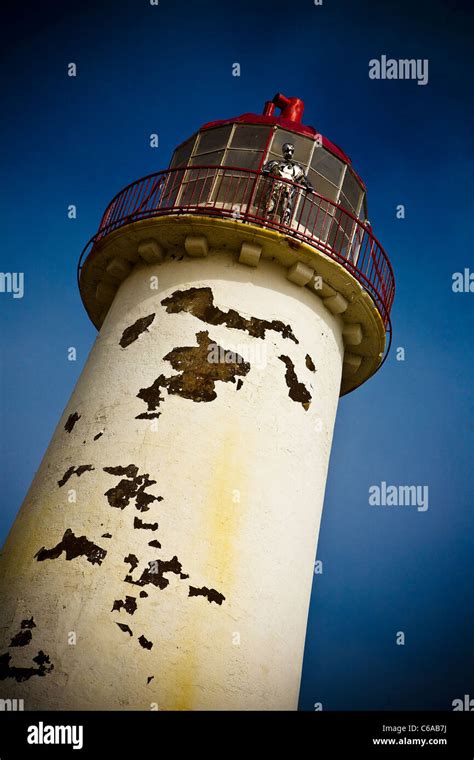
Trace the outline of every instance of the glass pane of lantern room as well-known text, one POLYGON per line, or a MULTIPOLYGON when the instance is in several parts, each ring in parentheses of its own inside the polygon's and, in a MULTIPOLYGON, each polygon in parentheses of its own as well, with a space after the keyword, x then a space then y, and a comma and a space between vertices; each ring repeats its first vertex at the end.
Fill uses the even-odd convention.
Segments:
POLYGON ((311 161, 311 168, 327 179, 335 185, 339 187, 345 164, 321 146, 316 145, 311 161))
POLYGON ((345 196, 354 210, 356 212, 357 212, 363 193, 363 191, 360 185, 348 168, 344 180, 342 188, 342 192, 345 196))
POLYGON ((316 193, 335 202, 336 200, 338 192, 338 188, 319 174, 311 169, 308 170, 308 178, 316 193))
POLYGON ((196 141, 196 136, 189 139, 176 148, 174 153, 170 165, 170 169, 178 166, 183 166, 187 164, 193 148, 196 141))
POLYGON ((204 154, 194 155, 190 160, 190 165, 197 166, 207 166, 209 165, 214 166, 221 165, 224 155, 224 151, 220 150, 204 154))
POLYGON ((330 227, 333 221, 334 207, 326 201, 311 194, 302 193, 296 216, 298 225, 298 231, 310 237, 325 241, 328 235, 330 227))
POLYGON ((255 181, 255 175, 238 169, 228 169, 224 172, 220 172, 216 179, 212 194, 212 199, 217 206, 239 212, 242 212, 242 207, 246 208, 254 193, 255 181))
POLYGON ((351 214, 355 216, 357 215, 356 210, 353 206, 349 201, 343 192, 341 192, 339 199, 339 204, 351 214))
POLYGON ((177 196, 176 205, 189 205, 205 203, 209 200, 210 192, 216 176, 219 171, 217 167, 221 160, 223 155, 223 151, 218 151, 202 157, 196 157, 190 161, 194 161, 199 165, 190 167, 185 171, 185 175, 182 181, 179 195, 177 196), (200 165, 208 161, 210 165, 200 165))
POLYGON ((258 151, 263 151, 270 135, 270 130, 268 127, 264 127, 253 125, 237 125, 234 131, 230 145, 233 148, 241 148, 258 151))
POLYGON ((248 150, 228 149, 226 153, 224 164, 227 166, 244 168, 257 170, 260 164, 262 153, 261 151, 248 150))
POLYGON ((350 250, 352 235, 355 223, 350 217, 341 210, 337 210, 335 216, 328 238, 328 242, 333 250, 340 256, 347 257, 350 250))
POLYGON ((203 176, 201 173, 199 176, 189 181, 182 185, 179 200, 179 205, 200 206, 205 205, 209 200, 211 190, 215 180, 215 174, 203 176))
POLYGON ((199 136, 199 141, 194 155, 199 155, 213 151, 224 149, 228 143, 232 129, 232 125, 226 125, 228 126, 214 128, 201 132, 199 136))
POLYGON ((269 156, 267 160, 280 159, 282 156, 282 146, 286 143, 291 143, 296 147, 293 155, 293 159, 301 163, 306 168, 308 164, 309 160, 314 144, 313 140, 285 130, 277 129, 274 135, 270 148, 269 156))
POLYGON ((155 198, 157 199, 156 204, 159 208, 171 207, 175 204, 179 191, 183 181, 185 170, 181 169, 179 171, 169 172, 165 177, 164 183, 159 188, 158 193, 155 194, 150 198, 151 204, 155 198))

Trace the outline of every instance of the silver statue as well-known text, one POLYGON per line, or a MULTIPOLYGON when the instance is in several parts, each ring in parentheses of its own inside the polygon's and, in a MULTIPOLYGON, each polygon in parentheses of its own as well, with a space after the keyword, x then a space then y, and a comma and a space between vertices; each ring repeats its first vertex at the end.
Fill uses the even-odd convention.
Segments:
POLYGON ((283 182, 273 181, 265 209, 266 216, 280 212, 280 216, 282 224, 289 225, 297 188, 293 183, 301 185, 309 192, 313 193, 314 189, 307 178, 303 166, 292 159, 294 152, 294 145, 286 142, 282 147, 283 159, 269 161, 262 167, 262 173, 272 178, 287 180, 290 182, 283 182))

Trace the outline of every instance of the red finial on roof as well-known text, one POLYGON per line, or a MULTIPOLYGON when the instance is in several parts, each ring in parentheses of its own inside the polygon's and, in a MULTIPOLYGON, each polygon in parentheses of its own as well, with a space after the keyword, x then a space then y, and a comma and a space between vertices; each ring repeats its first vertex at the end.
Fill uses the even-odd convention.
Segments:
POLYGON ((298 98, 288 98, 281 93, 277 93, 274 97, 272 101, 266 101, 263 114, 269 116, 273 115, 276 107, 281 109, 280 118, 284 118, 297 123, 301 123, 304 107, 304 101, 298 98))

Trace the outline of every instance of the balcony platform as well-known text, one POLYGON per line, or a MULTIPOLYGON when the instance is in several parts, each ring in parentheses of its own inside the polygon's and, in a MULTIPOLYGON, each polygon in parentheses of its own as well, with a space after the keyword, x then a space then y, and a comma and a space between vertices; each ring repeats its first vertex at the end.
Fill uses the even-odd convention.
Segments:
POLYGON ((257 266, 261 260, 273 260, 282 266, 282 275, 294 283, 295 287, 309 288, 340 321, 346 347, 341 388, 342 396, 363 383, 380 367, 386 347, 386 326, 372 298, 360 281, 341 264, 316 247, 277 230, 240 219, 206 216, 203 209, 201 214, 174 213, 140 220, 121 226, 94 242, 80 273, 80 293, 88 313, 96 328, 100 328, 120 284, 135 267, 171 260, 178 262, 185 257, 213 256, 213 252, 226 252, 245 267, 257 266))

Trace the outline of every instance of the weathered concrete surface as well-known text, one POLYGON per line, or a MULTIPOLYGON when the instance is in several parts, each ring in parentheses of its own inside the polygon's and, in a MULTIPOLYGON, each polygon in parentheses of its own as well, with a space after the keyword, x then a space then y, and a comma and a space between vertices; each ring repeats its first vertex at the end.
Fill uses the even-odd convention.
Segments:
POLYGON ((223 251, 204 258, 140 265, 123 281, 4 548, 0 564, 0 697, 25 698, 25 709, 296 709, 314 560, 340 383, 343 352, 342 318, 332 315, 314 293, 287 280, 282 265, 263 259, 256 268, 244 267, 223 251), (190 303, 172 294, 203 287, 212 318, 169 304, 190 303), (201 374, 208 392, 199 394, 191 373, 201 374), (161 377, 153 406, 145 393, 161 377), (205 366, 204 347, 215 366, 205 366), (34 619, 34 628, 21 624, 34 619))

